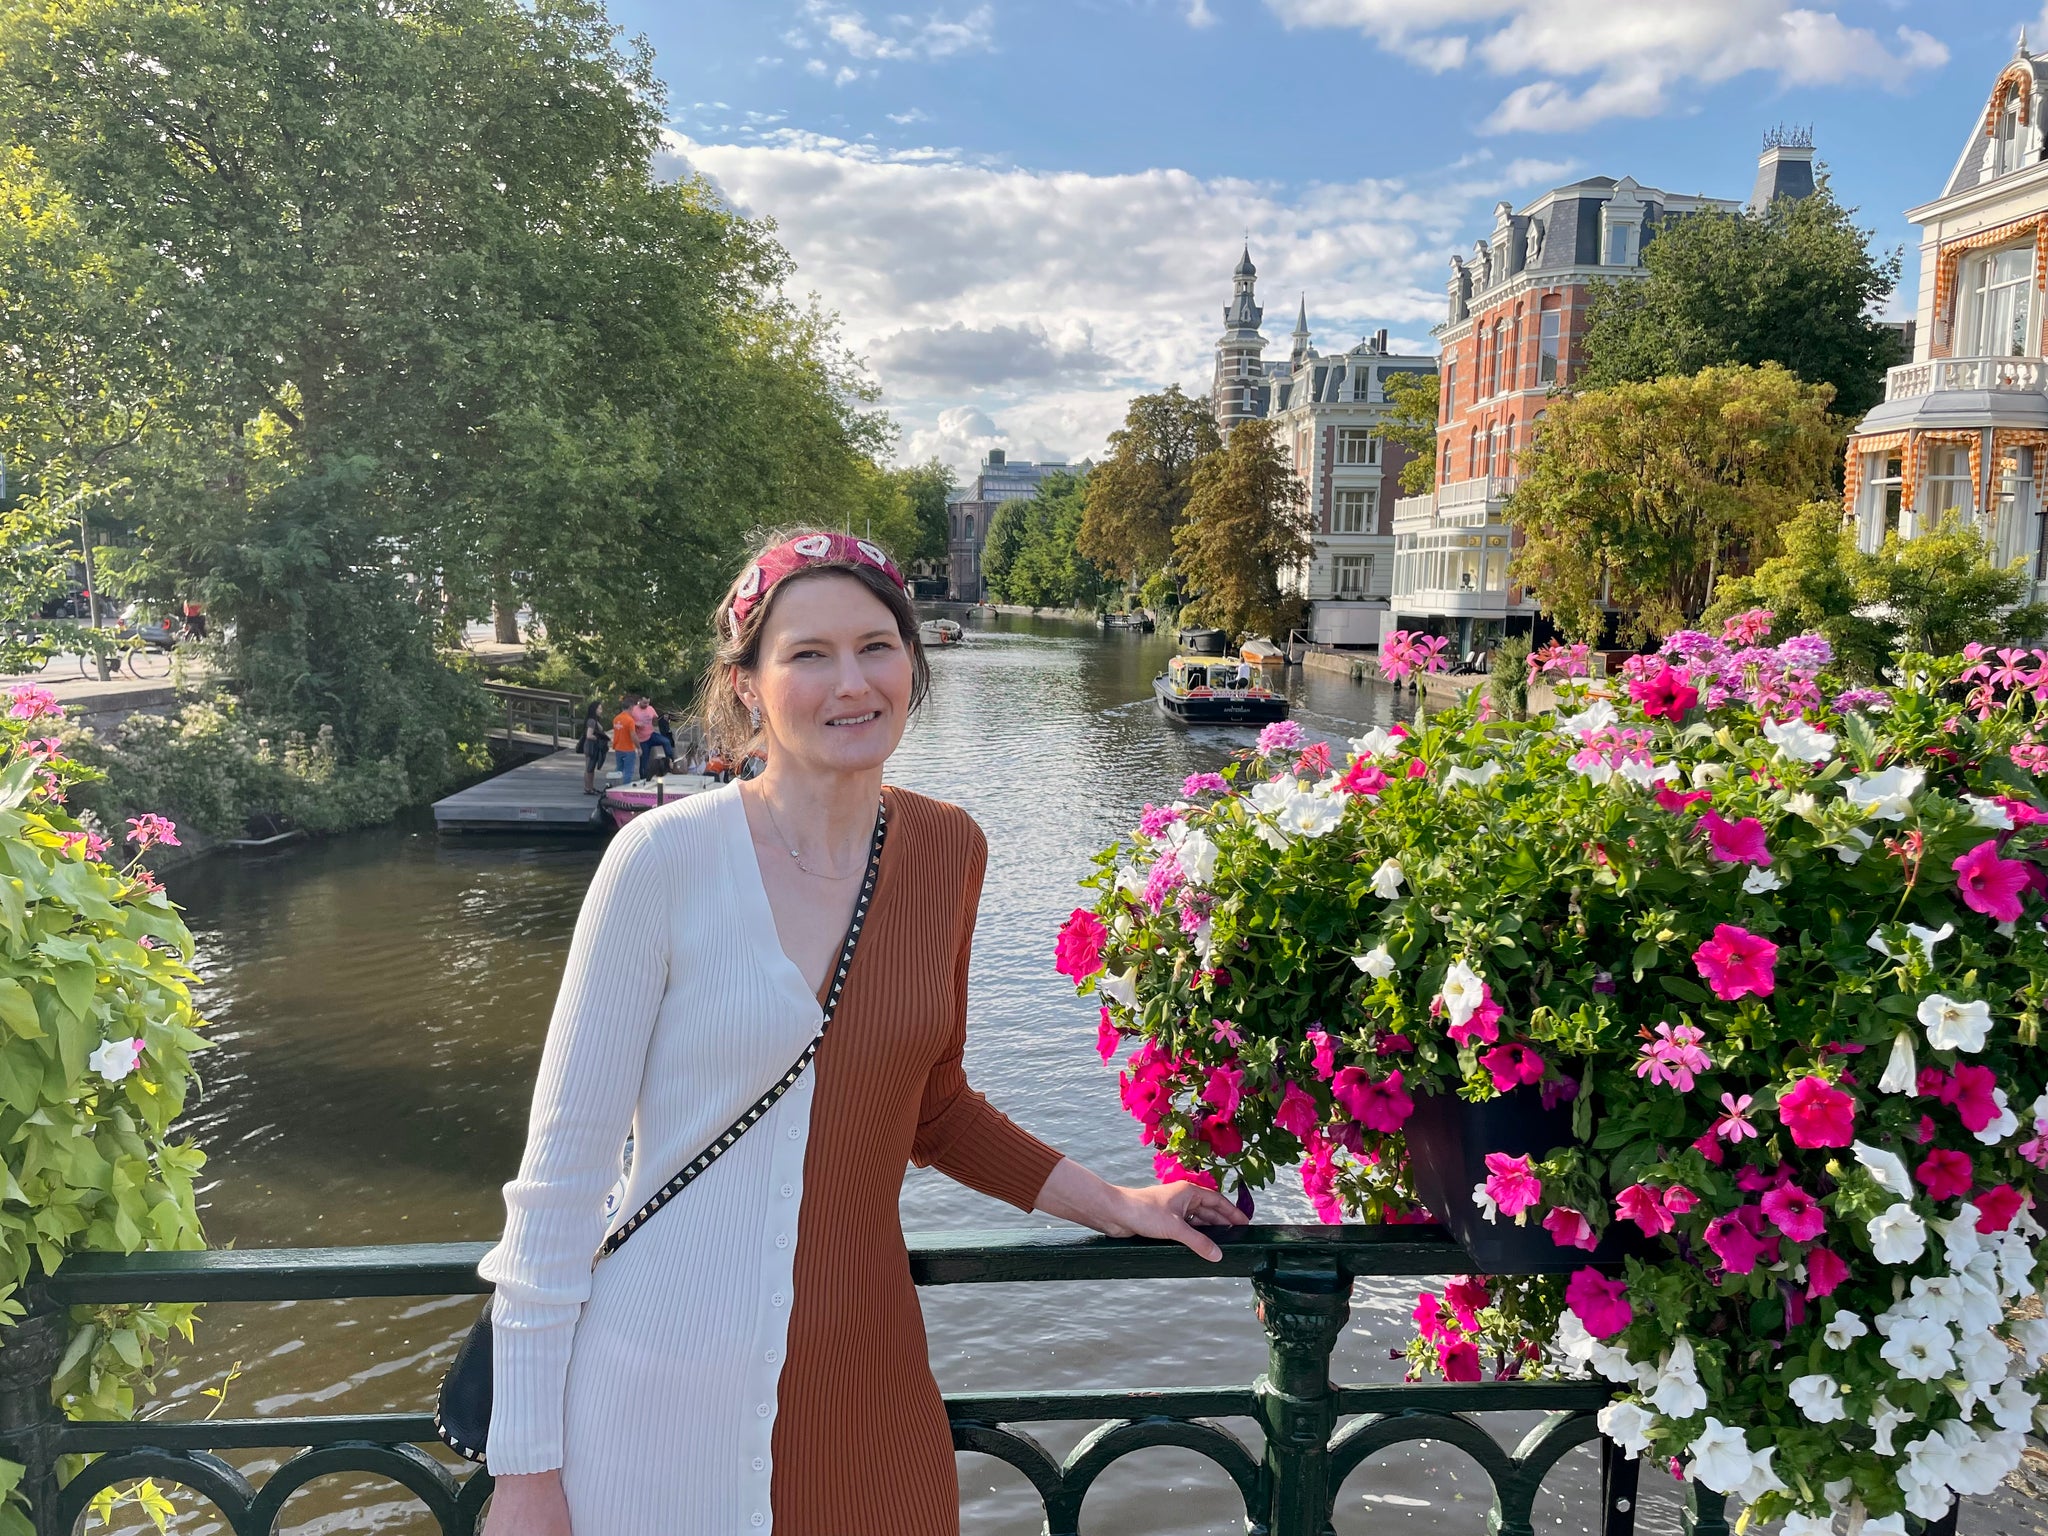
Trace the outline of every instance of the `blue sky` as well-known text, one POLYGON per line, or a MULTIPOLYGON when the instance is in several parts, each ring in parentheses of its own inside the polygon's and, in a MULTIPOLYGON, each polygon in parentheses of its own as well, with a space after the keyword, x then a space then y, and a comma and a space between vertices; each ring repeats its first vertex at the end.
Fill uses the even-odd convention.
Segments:
POLYGON ((1887 247, 1906 243, 1906 294, 1916 262, 1902 210, 1936 195, 2022 25, 2048 45, 2041 0, 1020 0, 944 0, 912 6, 845 0, 612 0, 613 20, 650 40, 671 95, 674 166, 704 173, 743 211, 774 218, 800 267, 796 286, 840 314, 847 343, 869 363, 902 430, 900 455, 969 464, 991 445, 1024 457, 1097 454, 1130 393, 1176 381, 1203 388, 1240 237, 1249 228, 1272 340, 1281 347, 1303 288, 1318 346, 1332 351, 1383 325, 1409 350, 1432 351, 1448 257, 1491 226, 1491 206, 1585 174, 1627 175, 1675 191, 1746 196, 1761 133, 1778 122, 1810 124, 1838 190, 1887 247))

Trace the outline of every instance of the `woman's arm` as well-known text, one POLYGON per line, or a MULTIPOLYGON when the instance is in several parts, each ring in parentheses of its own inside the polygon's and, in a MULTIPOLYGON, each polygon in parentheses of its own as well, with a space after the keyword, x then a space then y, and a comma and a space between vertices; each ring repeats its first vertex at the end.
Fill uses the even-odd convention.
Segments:
POLYGON ((1196 1228, 1245 1225, 1250 1219, 1233 1202, 1202 1186, 1185 1182, 1143 1187, 1114 1186, 1068 1157, 1056 1165, 1037 1198, 1036 1209, 1114 1237, 1137 1236, 1175 1240, 1211 1262, 1221 1259, 1220 1247, 1196 1228))

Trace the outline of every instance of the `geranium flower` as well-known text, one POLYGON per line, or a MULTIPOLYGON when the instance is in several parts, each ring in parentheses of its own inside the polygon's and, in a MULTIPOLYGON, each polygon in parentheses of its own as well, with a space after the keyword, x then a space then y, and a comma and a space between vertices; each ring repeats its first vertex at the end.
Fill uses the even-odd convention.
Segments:
POLYGON ((1704 1240, 1720 1259, 1723 1267, 1731 1274, 1746 1275, 1754 1269, 1764 1250, 1764 1244, 1745 1224, 1733 1215, 1723 1215, 1709 1222, 1704 1232, 1704 1240))
POLYGON ((1544 1217, 1542 1224, 1558 1245, 1590 1250, 1596 1247, 1598 1239, 1590 1223, 1584 1214, 1570 1207, 1558 1206, 1552 1208, 1544 1217))
POLYGON ((1626 1293, 1626 1281, 1619 1277, 1609 1278, 1590 1266, 1573 1273, 1566 1284, 1566 1305, 1596 1340, 1610 1338, 1630 1325, 1633 1319, 1633 1310, 1626 1293))
POLYGON ((176 835, 175 823, 160 815, 146 814, 128 820, 127 824, 130 829, 127 840, 135 844, 140 852, 159 845, 176 847, 181 845, 176 835))
POLYGON ((1694 964, 1715 995, 1723 1001, 1735 1001, 1747 995, 1770 996, 1775 986, 1774 968, 1779 946, 1736 925, 1718 924, 1711 939, 1694 951, 1694 964))
POLYGON ((1230 788, 1229 783, 1219 773, 1203 772, 1190 775, 1185 779, 1182 792, 1183 798, 1192 798, 1201 793, 1227 794, 1230 788))
POLYGON ((1148 876, 1142 898, 1145 904, 1155 913, 1159 912, 1173 895, 1186 881, 1175 854, 1169 851, 1156 860, 1148 876))
POLYGON ((1932 1199, 1940 1201, 1968 1195, 1975 1182, 1972 1160, 1967 1153, 1958 1150, 1937 1148, 1930 1151, 1914 1172, 1915 1179, 1925 1188, 1932 1199))
POLYGON ((1138 830, 1140 836, 1150 839, 1158 839, 1165 835, 1167 828, 1182 819, 1183 813, 1180 809, 1171 806, 1163 807, 1147 803, 1142 809, 1138 830))
POLYGON ((1648 1077, 1651 1082, 1689 1093, 1695 1085, 1695 1074, 1711 1070, 1713 1062, 1700 1045, 1705 1033, 1696 1027, 1688 1025, 1673 1026, 1661 1020, 1656 1027, 1656 1036, 1639 1048, 1642 1059, 1636 1067, 1636 1077, 1648 1077))
POLYGON ((1925 773, 1923 769, 1894 766, 1881 772, 1851 778, 1845 787, 1845 796, 1849 803, 1858 807, 1869 818, 1902 822, 1911 812, 1911 798, 1920 791, 1925 781, 1925 773))
POLYGON ((1269 724, 1260 731, 1256 743, 1256 751, 1261 755, 1270 756, 1295 750, 1301 746, 1305 738, 1302 727, 1294 721, 1283 720, 1269 724))
POLYGON ((1852 1096, 1832 1086, 1819 1076, 1807 1076, 1779 1098, 1778 1112, 1795 1145, 1807 1149, 1848 1146, 1853 1138, 1855 1106, 1852 1096))
POLYGON ((1700 815, 1694 826, 1707 833, 1712 857, 1721 862, 1768 866, 1772 861, 1762 824, 1758 818, 1746 817, 1732 823, 1710 809, 1700 815))
POLYGON ((1647 1237, 1656 1237, 1672 1231, 1675 1225, 1672 1213, 1666 1207, 1656 1189, 1638 1182, 1621 1191, 1616 1198, 1616 1211, 1620 1219, 1633 1221, 1647 1237))
POLYGON ((1814 1248, 1805 1255, 1807 1279, 1805 1295, 1808 1300, 1821 1299, 1831 1294, 1848 1278, 1849 1270, 1846 1262, 1828 1248, 1814 1248))
POLYGON ((1505 1093, 1518 1086, 1539 1081, 1548 1068, 1543 1058, 1527 1046, 1518 1042, 1507 1042, 1479 1056, 1480 1065, 1491 1075, 1496 1092, 1505 1093))
POLYGON ((1486 1197, 1501 1213, 1513 1218, 1518 1217, 1541 1198, 1542 1185, 1528 1156, 1513 1157, 1500 1153, 1488 1153, 1484 1161, 1489 1173, 1482 1186, 1486 1197))
POLYGON ((1929 1045, 1934 1049, 1974 1053, 1983 1050, 1991 1017, 1988 1003, 1981 1000, 1960 1002, 1936 992, 1921 1000, 1916 1009, 1916 1016, 1926 1032, 1929 1045))
POLYGON ((1339 791, 1349 795, 1370 797, 1379 795, 1390 782, 1387 774, 1367 758, 1359 758, 1353 762, 1336 786, 1339 791))
POLYGON ((1803 719, 1796 717, 1783 723, 1764 719, 1761 725, 1761 733, 1776 749, 1777 757, 1811 764, 1823 761, 1835 751, 1836 739, 1833 735, 1815 729, 1803 719))
POLYGON ((46 716, 63 716, 63 708, 56 696, 48 690, 32 685, 22 685, 11 692, 8 713, 11 718, 19 720, 32 720, 46 716))
POLYGON ((1315 742, 1303 749, 1294 764, 1294 772, 1319 777, 1332 772, 1330 749, 1326 742, 1315 742))
POLYGON ((1957 875, 1959 893, 1966 906, 1999 922, 2017 922, 2022 913, 2019 895, 2028 885, 2026 866, 2019 861, 1999 858, 1997 841, 1988 839, 1952 862, 1952 868, 1957 875))
POLYGON ((1748 1138, 1759 1137, 1759 1131, 1747 1117, 1754 1102, 1753 1095, 1743 1094, 1739 1098, 1725 1091, 1719 1099, 1725 1113, 1716 1119, 1710 1129, 1711 1137, 1734 1144, 1748 1138))
POLYGON ((1085 909, 1075 909, 1059 931, 1056 942, 1056 970, 1078 983, 1102 969, 1102 953, 1108 938, 1108 929, 1094 913, 1085 909))
POLYGON ((1241 1068, 1227 1064, 1211 1067, 1201 1092, 1202 1099, 1216 1107, 1218 1114, 1226 1118, 1234 1118, 1242 1097, 1244 1072, 1241 1068))
POLYGON ((1402 1072, 1396 1068, 1384 1079, 1375 1079, 1358 1067, 1346 1067, 1337 1073, 1332 1086, 1333 1095, 1351 1118, 1370 1130, 1386 1133, 1397 1132, 1414 1111, 1413 1099, 1404 1089, 1402 1072))
POLYGON ((1291 1082, 1285 1085, 1282 1102, 1274 1115, 1274 1121, 1281 1128, 1293 1134, 1306 1143, 1315 1132, 1320 1118, 1315 1099, 1298 1085, 1291 1082))
POLYGON ((1808 1242, 1820 1237, 1825 1229, 1825 1213, 1817 1200, 1794 1184, 1785 1183, 1762 1195, 1760 1206, 1765 1217, 1786 1237, 1797 1242, 1808 1242))

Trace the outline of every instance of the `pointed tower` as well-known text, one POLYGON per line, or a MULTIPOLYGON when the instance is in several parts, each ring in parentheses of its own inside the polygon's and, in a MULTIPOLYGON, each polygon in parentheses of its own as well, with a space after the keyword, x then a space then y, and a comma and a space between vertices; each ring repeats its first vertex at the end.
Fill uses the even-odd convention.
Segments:
POLYGON ((1264 314, 1256 299, 1257 270, 1249 254, 1248 243, 1233 276, 1233 298, 1225 310, 1224 331, 1218 342, 1212 404, 1219 429, 1226 434, 1237 421, 1265 414, 1268 393, 1263 356, 1267 342, 1260 330, 1264 314))
POLYGON ((1311 337, 1307 319, 1304 293, 1301 300, 1301 306, 1296 326, 1292 334, 1292 347, 1290 357, 1291 367, 1296 371, 1312 354, 1311 337))

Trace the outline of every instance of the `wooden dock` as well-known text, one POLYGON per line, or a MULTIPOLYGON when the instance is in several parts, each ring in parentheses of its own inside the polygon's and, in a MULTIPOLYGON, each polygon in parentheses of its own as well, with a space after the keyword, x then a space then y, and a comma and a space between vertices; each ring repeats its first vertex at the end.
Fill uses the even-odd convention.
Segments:
POLYGON ((598 797, 582 793, 584 760, 577 750, 564 749, 504 772, 436 802, 433 809, 439 832, 534 832, 595 833, 601 830, 598 814, 598 797))

